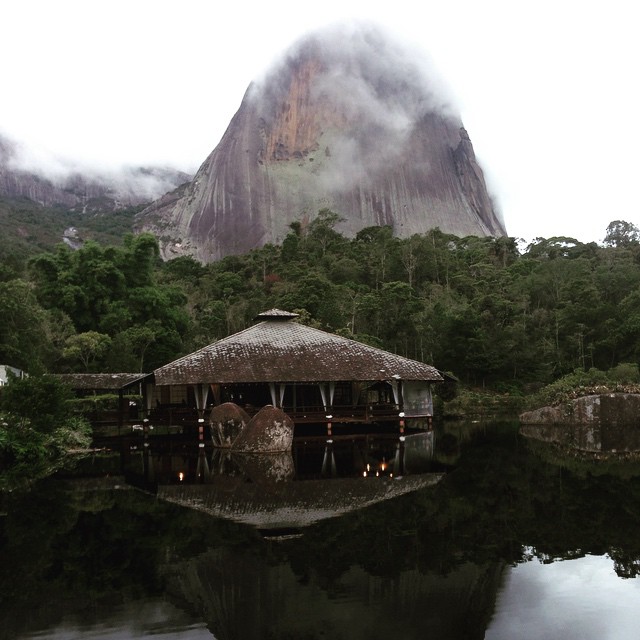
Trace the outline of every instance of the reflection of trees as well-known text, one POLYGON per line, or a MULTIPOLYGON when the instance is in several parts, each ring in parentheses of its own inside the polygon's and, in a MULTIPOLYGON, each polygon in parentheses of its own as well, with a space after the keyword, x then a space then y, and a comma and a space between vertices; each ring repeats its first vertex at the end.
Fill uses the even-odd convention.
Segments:
POLYGON ((161 588, 157 568, 168 557, 193 556, 205 550, 209 544, 242 545, 257 535, 245 528, 166 505, 135 491, 90 491, 78 493, 65 484, 48 481, 23 496, 11 495, 7 501, 7 515, 0 519, 0 640, 8 640, 32 625, 56 623, 63 615, 74 613, 81 618, 103 604, 121 602, 147 594, 158 593, 161 588))
POLYGON ((305 528, 303 537, 277 543, 266 541, 250 528, 170 505, 135 491, 76 492, 58 481, 46 481, 24 496, 11 495, 3 504, 8 514, 0 518, 0 639, 15 637, 20 627, 42 620, 56 621, 72 601, 79 610, 112 599, 131 599, 164 589, 166 577, 177 567, 192 562, 197 568, 200 556, 218 548, 224 556, 251 558, 268 573, 276 567, 286 567, 296 582, 330 594, 342 584, 346 576, 366 575, 372 584, 403 584, 409 574, 416 580, 468 575, 466 567, 477 566, 476 580, 487 580, 487 595, 476 607, 476 627, 495 587, 490 568, 525 561, 533 555, 544 561, 586 554, 610 554, 619 577, 640 576, 640 477, 628 466, 617 476, 610 467, 578 466, 574 459, 550 462, 532 453, 529 442, 519 438, 515 424, 495 429, 481 428, 459 440, 456 467, 436 486, 305 528), (15 611, 28 611, 28 617, 21 618, 15 611))
POLYGON ((427 511, 422 519, 417 540, 427 549, 432 561, 486 560, 499 558, 507 562, 524 561, 523 548, 532 547, 539 558, 566 558, 589 553, 598 554, 608 553, 615 561, 616 572, 622 577, 636 575, 640 554, 640 540, 636 537, 640 519, 640 466, 602 466, 598 463, 577 465, 573 454, 549 464, 531 452, 529 442, 519 438, 513 425, 505 425, 502 429, 478 430, 475 438, 463 444, 457 467, 422 503, 427 511))

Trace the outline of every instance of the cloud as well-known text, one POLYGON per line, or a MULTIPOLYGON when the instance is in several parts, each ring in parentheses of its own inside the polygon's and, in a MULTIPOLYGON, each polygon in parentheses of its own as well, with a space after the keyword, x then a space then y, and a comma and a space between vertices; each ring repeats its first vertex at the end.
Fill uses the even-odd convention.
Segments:
POLYGON ((12 140, 0 134, 0 171, 4 168, 16 173, 34 174, 49 181, 59 189, 80 193, 86 190, 91 197, 102 192, 124 202, 144 202, 153 200, 172 190, 190 178, 189 174, 164 166, 137 167, 128 165, 100 166, 63 157, 53 153, 41 146, 27 144, 12 140))
POLYGON ((454 106, 452 95, 426 55, 396 39, 390 32, 372 23, 350 21, 329 26, 307 34, 291 46, 250 88, 248 96, 261 118, 271 128, 290 116, 283 111, 282 96, 291 95, 296 99, 305 99, 295 94, 297 88, 291 83, 308 74, 311 84, 310 98, 324 127, 321 137, 321 148, 316 155, 314 169, 320 183, 331 189, 346 188, 362 180, 363 175, 372 175, 393 160, 394 154, 403 155, 407 139, 428 113, 435 112, 459 125, 460 119, 454 106), (340 136, 332 137, 332 124, 342 130, 340 136), (332 161, 323 165, 321 156, 330 154, 332 161))

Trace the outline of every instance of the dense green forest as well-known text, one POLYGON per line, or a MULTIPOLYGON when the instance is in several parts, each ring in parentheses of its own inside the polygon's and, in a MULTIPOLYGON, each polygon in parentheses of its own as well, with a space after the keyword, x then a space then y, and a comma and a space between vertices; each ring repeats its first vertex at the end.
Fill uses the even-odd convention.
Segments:
POLYGON ((162 262, 154 236, 128 234, 118 246, 90 241, 77 251, 61 243, 52 251, 43 251, 26 260, 9 260, 4 250, 0 270, 0 361, 32 372, 107 371, 147 371, 252 324, 256 314, 273 306, 298 312, 305 323, 421 360, 452 373, 466 384, 507 391, 548 383, 575 369, 608 369, 622 362, 637 363, 640 350, 640 233, 633 224, 616 220, 607 227, 604 244, 582 243, 567 237, 539 238, 524 249, 512 238, 455 237, 435 230, 403 240, 394 237, 389 227, 366 228, 349 240, 334 230, 340 216, 325 209, 305 228, 295 222, 281 246, 271 245, 204 266, 188 256, 162 262))

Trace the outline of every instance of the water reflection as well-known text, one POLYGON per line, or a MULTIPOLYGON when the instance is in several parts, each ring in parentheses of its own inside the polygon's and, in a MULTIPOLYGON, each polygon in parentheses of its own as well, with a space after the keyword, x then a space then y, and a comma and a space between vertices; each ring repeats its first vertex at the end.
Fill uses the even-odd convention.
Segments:
MULTIPOLYGON (((228 553, 214 550, 188 561, 166 567, 167 588, 174 596, 195 604, 218 640, 249 640, 301 638, 345 638, 356 640, 385 637, 415 640, 433 637, 443 640, 458 638, 482 638, 486 612, 490 609, 502 568, 498 563, 480 566, 467 563, 450 572, 445 580, 437 573, 424 574, 416 568, 400 570, 393 575, 377 575, 355 563, 328 582, 325 573, 278 560, 257 558, 253 553, 228 553)), ((292 541, 289 553, 297 558, 303 551, 292 541)), ((305 542, 299 541, 297 545, 306 547, 305 542)))
POLYGON ((291 533, 321 520, 342 515, 434 485, 441 479, 442 474, 428 473, 434 453, 434 433, 426 432, 399 438, 370 438, 300 442, 291 453, 265 454, 239 454, 215 448, 209 456, 201 449, 196 462, 183 454, 149 454, 145 467, 149 478, 154 479, 157 496, 164 500, 216 516, 251 525, 263 531, 291 533))
MULTIPOLYGON (((348 483, 376 488, 401 485, 394 477, 362 477, 363 467, 393 463, 398 441, 357 450, 339 444, 330 452, 325 441, 294 453, 294 477, 289 461, 277 467, 286 470, 276 479, 248 460, 206 457, 210 483, 198 477, 198 458, 176 453, 155 456, 154 465, 157 489, 207 491, 213 488, 231 504, 240 491, 253 490, 268 505, 279 488, 328 486, 328 499, 345 494, 362 507, 301 527, 301 536, 277 541, 229 517, 221 518, 134 489, 120 477, 101 475, 99 460, 87 461, 81 477, 46 480, 29 493, 5 495, 0 522, 0 640, 85 637, 134 638, 175 633, 181 640, 267 638, 272 640, 379 637, 455 639, 561 637, 571 640, 611 637, 630 638, 624 609, 637 602, 640 567, 640 467, 634 463, 624 468, 541 456, 533 442, 519 437, 517 424, 478 426, 448 425, 436 434, 428 471, 450 467, 437 484, 364 506, 348 483), (166 616, 160 619, 153 613, 158 605, 166 616), (590 622, 586 632, 579 620, 590 622)), ((142 454, 128 461, 141 475, 142 454)), ((409 471, 413 464, 406 446, 404 463, 409 471)), ((419 479, 424 475, 408 473, 403 480, 419 479)))
POLYGON ((214 636, 200 617, 189 614, 179 608, 163 597, 158 597, 113 604, 107 607, 98 607, 82 614, 65 616, 61 621, 45 632, 41 631, 13 636, 14 640, 68 640, 73 639, 128 640, 132 638, 152 637, 156 640, 211 640, 214 636))
POLYGON ((228 449, 182 448, 178 451, 165 448, 141 447, 138 455, 129 460, 128 470, 134 474, 142 472, 146 480, 163 485, 179 482, 184 484, 215 483, 219 477, 242 476, 248 481, 263 484, 296 480, 367 477, 393 477, 427 473, 432 471, 435 445, 435 435, 433 431, 401 436, 370 436, 336 439, 310 438, 295 442, 291 452, 257 454, 232 452, 228 449), (144 459, 143 465, 138 462, 141 455, 144 459))
POLYGON ((637 423, 615 423, 562 424, 534 424, 521 426, 521 433, 526 437, 549 443, 552 443, 588 452, 609 452, 613 453, 632 452, 640 453, 640 430, 637 423))
POLYGON ((559 637, 598 640, 605 638, 615 638, 619 640, 634 640, 638 638, 637 609, 640 602, 640 584, 637 580, 623 581, 616 575, 612 560, 607 556, 587 556, 582 558, 547 564, 532 562, 522 564, 510 569, 497 598, 496 611, 485 635, 486 640, 511 640, 515 638, 535 638, 541 640, 554 640, 559 637))

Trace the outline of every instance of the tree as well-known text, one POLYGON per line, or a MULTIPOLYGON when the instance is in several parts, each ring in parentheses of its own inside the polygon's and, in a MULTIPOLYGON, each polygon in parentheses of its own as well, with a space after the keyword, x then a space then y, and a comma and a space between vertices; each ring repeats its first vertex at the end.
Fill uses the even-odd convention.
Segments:
POLYGON ((117 337, 120 352, 125 351, 135 359, 136 371, 140 372, 144 371, 145 356, 150 348, 159 338, 163 331, 161 324, 157 321, 151 321, 143 325, 138 325, 131 327, 120 333, 117 337))
POLYGON ((338 223, 344 221, 343 217, 327 208, 319 210, 317 217, 310 223, 308 230, 307 237, 308 246, 312 249, 316 246, 320 246, 320 254, 323 258, 330 246, 344 240, 343 236, 333 229, 338 223))
POLYGON ((40 375, 17 379, 13 379, 4 387, 0 396, 0 409, 30 421, 31 425, 37 430, 44 433, 50 433, 65 423, 69 416, 68 402, 72 397, 72 392, 70 388, 53 375, 40 375))
POLYGON ((66 340, 63 352, 64 357, 71 360, 78 360, 82 363, 85 373, 89 371, 93 363, 97 360, 101 360, 106 354, 111 345, 112 341, 108 335, 92 331, 82 333, 71 336, 66 340))
POLYGON ((358 232, 352 243, 353 250, 355 250, 355 259, 361 263, 367 272, 368 284, 377 289, 382 283, 386 282, 393 253, 398 245, 397 239, 393 237, 393 232, 390 226, 368 227, 358 232))
POLYGON ((14 280, 0 283, 0 363, 10 364, 35 374, 44 370, 51 354, 51 345, 47 338, 49 334, 50 316, 40 305, 34 295, 32 287, 26 282, 22 280, 14 280))
POLYGON ((628 248, 640 244, 640 230, 635 224, 620 220, 616 220, 609 223, 607 227, 604 241, 604 245, 608 247, 623 248, 628 248))

